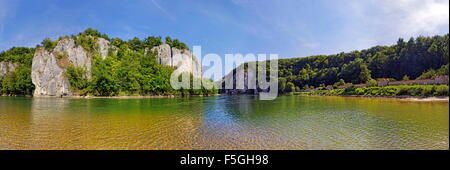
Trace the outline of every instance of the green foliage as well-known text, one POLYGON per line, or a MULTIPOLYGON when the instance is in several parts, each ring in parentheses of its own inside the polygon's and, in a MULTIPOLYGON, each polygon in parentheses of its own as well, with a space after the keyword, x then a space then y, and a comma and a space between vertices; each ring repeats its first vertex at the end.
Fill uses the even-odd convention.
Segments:
POLYGON ((86 73, 84 68, 80 67, 71 66, 69 67, 68 67, 65 74, 68 79, 72 89, 75 90, 82 90, 87 88, 89 84, 87 83, 89 82, 86 77, 86 73))
POLYGON ((0 62, 4 61, 5 62, 12 62, 18 65, 16 70, 6 75, 2 79, 0 76, 0 94, 5 94, 26 95, 31 95, 34 89, 34 85, 32 84, 31 75, 31 71, 32 59, 34 55, 35 50, 34 48, 18 47, 14 47, 6 51, 0 53, 0 62))
POLYGON ((402 80, 410 80, 409 76, 408 75, 404 75, 406 76, 403 76, 402 80))
POLYGON ((111 40, 110 39, 106 34, 103 34, 97 30, 91 28, 87 28, 84 32, 79 33, 78 36, 89 36, 94 37, 103 38, 107 40, 111 40))
POLYGON ((31 95, 35 87, 32 83, 31 78, 31 67, 22 66, 20 67, 19 67, 14 71, 7 75, 1 80, 0 93, 3 94, 27 95, 31 95))
POLYGON ((371 79, 367 81, 366 84, 367 87, 374 87, 378 86, 378 84, 376 80, 372 79, 371 79))
POLYGON ((91 55, 93 55, 97 54, 99 47, 99 46, 95 38, 95 37, 87 35, 87 34, 80 33, 78 36, 71 37, 74 39, 75 43, 75 45, 80 46, 85 50, 91 55))
POLYGON ((307 94, 331 95, 352 95, 375 96, 449 96, 449 85, 399 85, 401 86, 396 86, 374 87, 365 87, 357 88, 353 86, 349 87, 345 89, 325 90, 310 92, 303 92, 307 94))
POLYGON ((49 38, 45 38, 41 43, 41 46, 45 48, 46 50, 51 51, 56 47, 57 43, 57 41, 53 41, 49 38))
POLYGON ((278 81, 279 85, 278 86, 279 89, 278 90, 279 93, 284 93, 286 89, 286 83, 287 83, 285 78, 279 78, 278 81))
POLYGON ((173 40, 172 39, 171 37, 167 37, 165 38, 166 42, 164 42, 172 47, 174 47, 181 50, 189 50, 188 46, 182 42, 177 39, 173 40))
POLYGON ((115 73, 114 69, 113 60, 110 58, 106 58, 105 60, 101 60, 99 56, 96 56, 94 60, 95 60, 93 65, 92 74, 92 81, 91 86, 92 92, 94 95, 105 96, 114 96, 118 94, 120 86, 116 78, 118 78, 113 74, 115 73))
POLYGON ((0 61, 11 62, 23 64, 27 66, 31 67, 32 61, 34 54, 35 50, 34 48, 18 47, 14 47, 6 51, 0 53, 0 61))
POLYGON ((152 36, 148 37, 144 40, 144 44, 148 47, 153 47, 158 46, 163 44, 162 39, 161 41, 161 37, 157 37, 152 36))
POLYGON ((417 78, 418 80, 423 79, 433 79, 437 77, 439 75, 449 75, 449 64, 445 64, 447 65, 444 65, 440 68, 438 70, 430 69, 427 71, 423 73, 422 74, 422 75, 417 78))
POLYGON ((295 92, 296 88, 295 90, 295 86, 292 82, 288 82, 286 85, 286 92, 295 92))

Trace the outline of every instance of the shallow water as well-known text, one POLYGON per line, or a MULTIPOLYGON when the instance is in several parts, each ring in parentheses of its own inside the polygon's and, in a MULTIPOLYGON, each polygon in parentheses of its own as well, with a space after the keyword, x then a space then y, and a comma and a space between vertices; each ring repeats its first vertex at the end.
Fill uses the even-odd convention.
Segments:
POLYGON ((216 97, 166 98, 126 99, 94 99, 28 98, 0 97, 0 149, 449 149, 449 102, 424 102, 404 101, 395 99, 304 96, 283 96, 273 101, 261 101, 253 96, 222 96, 216 97))

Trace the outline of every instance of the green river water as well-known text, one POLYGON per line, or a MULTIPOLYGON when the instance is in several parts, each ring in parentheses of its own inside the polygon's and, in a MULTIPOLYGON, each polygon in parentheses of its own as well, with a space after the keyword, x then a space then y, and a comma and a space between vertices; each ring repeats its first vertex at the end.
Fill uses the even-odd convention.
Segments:
POLYGON ((171 149, 334 149, 449 149, 449 101, 420 102, 395 99, 305 96, 283 96, 271 101, 260 101, 256 96, 219 96, 216 97, 166 98, 123 99, 28 98, 16 97, 0 97, 0 149, 171 149))

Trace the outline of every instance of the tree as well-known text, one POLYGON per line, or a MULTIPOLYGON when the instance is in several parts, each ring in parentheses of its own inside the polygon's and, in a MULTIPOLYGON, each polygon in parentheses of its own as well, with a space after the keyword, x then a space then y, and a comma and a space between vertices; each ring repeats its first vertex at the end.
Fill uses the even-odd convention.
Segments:
POLYGON ((279 91, 280 93, 284 93, 286 89, 286 84, 287 80, 284 78, 279 78, 278 80, 279 86, 278 84, 279 91))
POLYGON ((56 47, 56 43, 54 43, 51 39, 47 37, 47 38, 44 39, 41 43, 42 46, 46 49, 51 51, 52 50, 56 47))
POLYGON ((173 47, 172 41, 171 37, 167 36, 166 38, 165 36, 165 43, 172 47, 173 47))
POLYGON ((286 92, 295 92, 295 86, 292 82, 288 82, 286 85, 286 92))
POLYGON ((8 94, 29 95, 31 95, 35 87, 32 83, 31 78, 31 68, 23 66, 21 66, 16 69, 16 70, 5 76, 1 82, 1 90, 0 88, 1 93, 8 94))
POLYGON ((139 38, 135 37, 134 38, 128 41, 128 45, 131 50, 138 52, 143 51, 145 46, 144 44, 139 38))
POLYGON ((409 76, 408 75, 404 75, 402 79, 403 80, 410 80, 409 76))
POLYGON ((157 37, 152 36, 145 38, 144 43, 146 46, 151 48, 163 44, 162 39, 161 41, 161 37, 157 37))
POLYGON ((376 80, 372 79, 368 80, 366 83, 367 87, 374 87, 378 86, 378 84, 376 80))

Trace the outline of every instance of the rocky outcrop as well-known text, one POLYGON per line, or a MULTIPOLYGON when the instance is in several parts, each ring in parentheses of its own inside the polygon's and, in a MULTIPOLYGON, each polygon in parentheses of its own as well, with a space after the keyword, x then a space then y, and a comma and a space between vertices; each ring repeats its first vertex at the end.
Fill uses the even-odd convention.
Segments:
MULTIPOLYGON (((97 43, 99 47, 99 52, 103 60, 104 59, 109 55, 108 54, 110 47, 110 42, 103 38, 97 38, 97 43)), ((117 51, 117 49, 113 48, 113 51, 117 51)))
MULTIPOLYGON (((69 82, 65 74, 67 67, 74 66, 84 68, 86 78, 91 79, 91 73, 92 61, 91 54, 80 46, 75 44, 75 40, 68 38, 60 40, 54 49, 50 50, 43 48, 38 49, 35 53, 32 64, 32 81, 35 86, 34 96, 69 96, 74 95, 69 82)), ((199 78, 202 76, 200 60, 193 56, 191 51, 187 50, 180 50, 176 48, 172 48, 166 44, 161 45, 150 49, 157 52, 157 62, 160 64, 170 66, 179 69, 183 72, 193 73, 194 76, 199 78)), ((110 42, 102 38, 96 38, 98 49, 98 54, 100 54, 102 59, 105 59, 112 47, 113 52, 118 50, 114 47, 110 46, 110 42)), ((2 71, 4 66, 2 66, 2 71)))
POLYGON ((172 47, 172 49, 169 45, 165 44, 162 44, 162 45, 152 48, 153 51, 157 52, 157 62, 160 64, 170 66, 180 70, 181 72, 185 72, 192 73, 195 77, 200 78, 202 77, 202 73, 201 64, 199 60, 194 56, 193 56, 191 51, 187 50, 180 50, 176 48, 172 47))
POLYGON ((42 48, 37 50, 33 59, 32 68, 32 81, 35 86, 34 96, 54 96, 67 95, 71 95, 70 86, 68 81, 64 74, 65 70, 57 65, 57 60, 54 54, 42 48))
MULTIPOLYGON (((92 58, 89 56, 87 51, 80 46, 76 45, 73 39, 66 38, 59 41, 56 47, 50 51, 44 48, 37 49, 32 62, 32 81, 35 86, 34 96, 68 96, 73 95, 69 82, 65 74, 66 69, 71 66, 81 67, 85 69, 86 76, 89 80, 91 77, 91 70, 92 58)), ((103 59, 106 57, 109 49, 109 42, 101 38, 97 38, 97 42, 99 46, 99 52, 103 59)))
POLYGON ((171 47, 167 44, 162 44, 162 45, 152 48, 152 51, 156 51, 157 53, 157 60, 158 64, 166 65, 168 66, 172 66, 172 54, 171 47))
POLYGON ((256 87, 257 87, 256 80, 256 75, 257 71, 255 69, 251 69, 251 67, 245 68, 244 65, 241 65, 235 69, 224 77, 221 81, 218 82, 221 87, 220 93, 225 94, 231 95, 242 94, 258 94, 259 92, 256 87), (225 82, 232 82, 232 87, 228 88, 225 82), (243 72, 243 77, 239 77, 237 76, 237 72, 243 72))
POLYGON ((15 71, 15 69, 19 66, 15 63, 11 62, 0 62, 0 80, 5 76, 14 71, 15 71))

